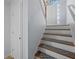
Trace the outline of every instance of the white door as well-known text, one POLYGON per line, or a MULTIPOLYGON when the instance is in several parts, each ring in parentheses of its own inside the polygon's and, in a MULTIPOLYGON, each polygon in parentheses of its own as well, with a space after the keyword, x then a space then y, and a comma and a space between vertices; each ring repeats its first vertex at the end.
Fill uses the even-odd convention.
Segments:
POLYGON ((20 0, 13 0, 11 3, 11 53, 14 58, 15 59, 22 59, 22 1, 20 0))

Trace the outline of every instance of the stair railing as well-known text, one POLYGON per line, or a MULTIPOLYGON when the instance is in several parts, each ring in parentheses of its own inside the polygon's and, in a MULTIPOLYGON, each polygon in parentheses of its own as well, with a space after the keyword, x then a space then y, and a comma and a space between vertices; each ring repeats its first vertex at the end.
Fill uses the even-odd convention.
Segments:
POLYGON ((68 8, 73 19, 75 22, 75 12, 74 9, 75 11, 75 6, 73 5, 69 5, 68 8))
POLYGON ((46 26, 47 24, 47 19, 46 21, 47 13, 47 8, 46 1, 44 0, 40 0, 41 7, 43 14, 45 18, 46 26))

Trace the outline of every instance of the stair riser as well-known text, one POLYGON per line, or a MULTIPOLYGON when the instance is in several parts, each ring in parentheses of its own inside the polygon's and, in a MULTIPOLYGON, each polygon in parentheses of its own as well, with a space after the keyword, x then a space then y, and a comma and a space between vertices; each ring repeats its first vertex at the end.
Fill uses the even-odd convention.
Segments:
POLYGON ((70 29, 70 27, 68 26, 58 26, 60 27, 56 26, 51 26, 53 27, 46 27, 46 29, 70 29))
POLYGON ((55 39, 60 40, 61 40, 69 42, 73 42, 72 37, 67 37, 63 36, 51 35, 45 35, 42 37, 47 38, 55 39))
POLYGON ((39 50, 44 53, 55 58, 60 59, 72 59, 70 58, 57 53, 50 51, 46 49, 42 48, 39 47, 39 50))
POLYGON ((54 47, 61 49, 75 53, 73 52, 75 52, 75 48, 72 46, 67 45, 59 43, 52 42, 43 40, 42 39, 41 43, 54 47))
POLYGON ((71 32, 68 30, 46 30, 45 33, 52 34, 59 34, 62 35, 60 34, 65 35, 71 35, 71 32))

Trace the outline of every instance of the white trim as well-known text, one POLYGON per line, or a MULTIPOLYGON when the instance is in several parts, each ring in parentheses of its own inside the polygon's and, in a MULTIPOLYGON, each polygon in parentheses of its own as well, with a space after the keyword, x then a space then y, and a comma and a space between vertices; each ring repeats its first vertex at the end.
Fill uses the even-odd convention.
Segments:
POLYGON ((23 59, 28 59, 28 0, 23 0, 23 59))

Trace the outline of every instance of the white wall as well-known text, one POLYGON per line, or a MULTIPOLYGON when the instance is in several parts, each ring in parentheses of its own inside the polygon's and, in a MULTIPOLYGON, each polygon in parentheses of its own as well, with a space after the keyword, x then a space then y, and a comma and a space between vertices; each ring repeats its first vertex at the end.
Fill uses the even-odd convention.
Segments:
POLYGON ((56 6, 50 5, 48 5, 47 8, 47 25, 53 25, 57 24, 57 6, 55 5, 56 6))
POLYGON ((28 18, 29 22, 28 33, 28 59, 34 59, 34 55, 37 50, 39 43, 43 34, 42 34, 44 31, 45 25, 45 21, 42 11, 40 3, 40 0, 29 0, 28 3, 29 1, 28 6, 28 18))
POLYGON ((67 0, 67 5, 73 4, 74 6, 75 4, 75 0, 67 0))
MULTIPOLYGON (((75 0, 67 0, 67 24, 74 23, 73 19, 68 8, 68 6, 72 4, 73 5, 75 6, 75 0)), ((75 12, 75 11, 74 10, 74 12, 75 12)))
POLYGON ((10 5, 8 1, 6 0, 4 2, 4 14, 5 12, 4 17, 4 55, 5 57, 9 55, 11 51, 9 50, 11 49, 10 46, 10 5))

